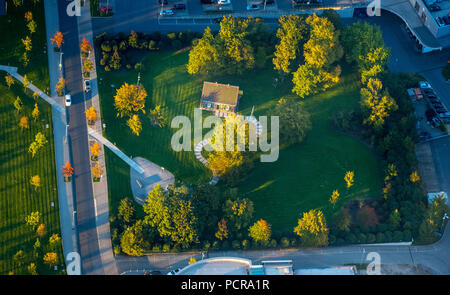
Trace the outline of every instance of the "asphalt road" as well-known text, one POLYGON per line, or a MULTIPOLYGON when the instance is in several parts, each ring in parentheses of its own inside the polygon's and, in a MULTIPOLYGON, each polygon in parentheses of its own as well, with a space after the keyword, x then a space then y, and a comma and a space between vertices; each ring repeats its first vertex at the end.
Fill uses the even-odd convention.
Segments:
POLYGON ((63 50, 64 54, 64 71, 66 83, 66 93, 70 94, 72 98, 72 104, 69 108, 69 134, 71 138, 72 165, 74 169, 74 194, 76 197, 77 219, 82 267, 82 273, 87 274, 92 273, 101 263, 99 252, 95 220, 94 201, 91 180, 88 141, 87 126, 85 116, 85 100, 83 92, 79 43, 78 34, 78 28, 76 18, 68 16, 66 12, 66 6, 60 2, 58 6, 60 29, 63 34, 64 38, 63 50))

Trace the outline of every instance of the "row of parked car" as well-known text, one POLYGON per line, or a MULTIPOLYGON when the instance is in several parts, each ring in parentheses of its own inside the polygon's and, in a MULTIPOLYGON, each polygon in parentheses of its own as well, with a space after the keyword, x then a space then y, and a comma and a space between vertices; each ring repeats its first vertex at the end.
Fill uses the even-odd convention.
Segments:
POLYGON ((427 99, 430 105, 435 112, 436 116, 437 116, 446 124, 450 124, 450 113, 446 107, 444 106, 431 87, 428 83, 425 82, 421 84, 421 89, 424 95, 427 99))
MULTIPOLYGON (((170 9, 162 9, 159 14, 161 15, 159 16, 168 16, 173 15, 175 14, 175 10, 184 10, 186 9, 186 5, 183 3, 176 3, 178 4, 174 4, 170 9)), ((158 0, 158 4, 162 6, 164 5, 168 5, 168 0, 158 0)))

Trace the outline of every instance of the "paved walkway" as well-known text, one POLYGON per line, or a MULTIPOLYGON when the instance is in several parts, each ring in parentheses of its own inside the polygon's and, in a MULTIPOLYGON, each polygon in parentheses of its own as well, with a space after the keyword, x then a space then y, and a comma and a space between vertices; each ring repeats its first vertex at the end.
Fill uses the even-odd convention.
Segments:
POLYGON ((140 165, 130 158, 119 149, 107 139, 102 136, 99 132, 90 127, 88 127, 88 131, 90 136, 91 136, 95 139, 100 142, 107 147, 119 157, 123 160, 132 168, 139 173, 142 174, 144 173, 144 170, 140 165))
POLYGON ((130 169, 131 188, 135 199, 139 204, 143 205, 146 199, 149 192, 153 190, 154 186, 159 184, 163 189, 167 189, 168 185, 174 184, 175 178, 172 173, 157 165, 141 157, 137 157, 133 159, 139 166, 143 168, 144 173, 138 173, 135 169, 131 168, 130 169))

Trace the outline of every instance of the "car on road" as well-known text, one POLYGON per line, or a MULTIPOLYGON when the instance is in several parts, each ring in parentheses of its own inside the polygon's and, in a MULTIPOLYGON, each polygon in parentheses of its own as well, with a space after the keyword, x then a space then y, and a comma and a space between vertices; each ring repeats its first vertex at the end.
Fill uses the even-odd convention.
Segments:
POLYGON ((91 89, 91 85, 90 80, 84 80, 84 87, 86 92, 89 92, 91 89))
POLYGON ((260 6, 257 4, 250 4, 252 5, 247 5, 246 9, 249 11, 256 10, 260 9, 260 6))
POLYGON ((267 0, 265 1, 266 5, 272 4, 276 1, 274 0, 267 0))
POLYGON ((167 16, 174 15, 174 14, 173 10, 169 9, 165 9, 160 11, 160 16, 167 16))
POLYGON ((168 4, 168 0, 158 0, 158 4, 161 5, 163 4, 166 5, 168 4))
POLYGON ((166 274, 168 275, 175 275, 182 269, 178 268, 177 269, 171 270, 171 271, 166 274))
POLYGON ((442 8, 437 4, 435 3, 429 6, 429 10, 430 12, 434 12, 442 10, 442 8))
POLYGON ((65 97, 65 103, 66 107, 70 107, 71 105, 71 96, 70 94, 66 94, 65 97))
POLYGON ((186 5, 182 3, 178 4, 174 4, 173 8, 171 9, 176 10, 184 10, 186 9, 186 5))
POLYGON ((215 2, 212 0, 200 0, 201 4, 212 4, 215 2))
POLYGON ((110 6, 101 6, 100 10, 103 12, 110 12, 112 11, 112 7, 110 6))
POLYGON ((220 5, 227 5, 231 3, 231 0, 218 0, 217 4, 218 3, 220 5))

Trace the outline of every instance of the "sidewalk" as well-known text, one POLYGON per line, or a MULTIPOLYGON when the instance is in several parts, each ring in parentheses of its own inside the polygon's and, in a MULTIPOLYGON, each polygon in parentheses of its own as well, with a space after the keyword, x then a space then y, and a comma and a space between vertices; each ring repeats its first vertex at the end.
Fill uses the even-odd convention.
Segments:
MULTIPOLYGON (((98 159, 101 167, 104 172, 100 182, 92 182, 95 208, 95 215, 96 227, 99 245, 98 245, 102 263, 93 273, 97 273, 97 269, 101 274, 112 275, 118 275, 118 270, 113 252, 110 232, 109 213, 108 191, 104 149, 104 141, 98 140, 101 150, 98 159)), ((89 57, 93 65, 93 69, 90 73, 91 89, 90 93, 85 95, 85 101, 87 109, 92 106, 97 110, 98 118, 94 126, 88 126, 89 134, 93 132, 98 136, 102 137, 102 128, 100 107, 95 61, 94 47, 90 53, 89 57)), ((90 10, 90 5, 89 0, 86 0, 81 10, 81 16, 77 17, 79 37, 79 44, 85 37, 93 47, 93 35, 90 10)), ((91 163, 91 167, 96 163, 91 163)))
MULTIPOLYGON (((71 252, 79 252, 78 241, 78 235, 76 225, 73 219, 76 208, 74 208, 74 199, 72 182, 64 182, 64 178, 59 169, 64 166, 67 161, 71 161, 69 146, 70 138, 66 138, 66 127, 67 121, 65 107, 53 97, 49 102, 52 106, 53 120, 54 137, 56 161, 58 195, 59 203, 60 217, 63 251, 65 258, 71 252)), ((46 28, 50 83, 51 95, 55 94, 55 86, 62 74, 58 67, 60 55, 55 52, 51 49, 55 46, 51 44, 50 39, 59 28, 57 5, 57 0, 44 0, 46 28)))

